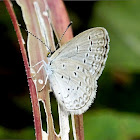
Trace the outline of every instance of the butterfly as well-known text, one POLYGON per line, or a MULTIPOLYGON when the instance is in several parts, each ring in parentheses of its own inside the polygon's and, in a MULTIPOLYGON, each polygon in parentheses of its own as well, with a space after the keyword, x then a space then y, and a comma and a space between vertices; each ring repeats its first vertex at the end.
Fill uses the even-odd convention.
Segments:
POLYGON ((81 114, 85 112, 86 112, 93 102, 96 95, 97 87, 97 81, 101 74, 105 66, 106 61, 108 56, 109 48, 109 41, 110 41, 108 33, 105 28, 101 27, 95 27, 97 28, 92 28, 85 31, 81 33, 57 50, 48 58, 48 63, 47 63, 43 60, 37 64, 42 63, 42 67, 40 67, 37 73, 43 68, 45 69, 46 75, 45 81, 43 81, 44 84, 41 89, 42 91, 43 89, 49 79, 51 89, 52 89, 59 104, 68 112, 72 114, 81 114))

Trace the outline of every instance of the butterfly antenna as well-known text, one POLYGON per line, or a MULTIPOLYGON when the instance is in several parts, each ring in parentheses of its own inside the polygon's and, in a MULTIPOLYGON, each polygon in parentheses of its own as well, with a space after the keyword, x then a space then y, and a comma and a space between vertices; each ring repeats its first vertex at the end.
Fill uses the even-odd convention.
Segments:
POLYGON ((72 24, 73 22, 71 20, 70 22, 66 29, 59 40, 57 44, 57 47, 55 48, 58 48, 58 46, 60 43, 63 37, 68 29, 72 24))
POLYGON ((30 34, 37 39, 47 47, 50 52, 51 52, 51 51, 45 43, 39 38, 26 29, 19 24, 18 25, 28 33, 30 34))

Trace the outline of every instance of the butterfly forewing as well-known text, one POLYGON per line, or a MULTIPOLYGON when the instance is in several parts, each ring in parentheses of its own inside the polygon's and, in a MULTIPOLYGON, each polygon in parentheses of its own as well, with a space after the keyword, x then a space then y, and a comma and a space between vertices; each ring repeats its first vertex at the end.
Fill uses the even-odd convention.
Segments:
POLYGON ((61 105, 65 107, 65 109, 71 113, 76 114, 81 114, 85 112, 89 107, 95 98, 97 86, 97 80, 101 74, 104 67, 109 49, 109 37, 107 32, 104 28, 98 27, 97 28, 93 28, 83 32, 74 38, 55 52, 51 57, 50 60, 50 68, 52 71, 52 73, 49 78, 51 85, 51 86, 58 101, 61 105))

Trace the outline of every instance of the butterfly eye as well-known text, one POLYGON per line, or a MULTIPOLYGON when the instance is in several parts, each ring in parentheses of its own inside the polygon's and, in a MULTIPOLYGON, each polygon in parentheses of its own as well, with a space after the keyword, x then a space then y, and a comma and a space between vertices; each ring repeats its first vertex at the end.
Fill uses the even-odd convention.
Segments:
POLYGON ((49 53, 48 51, 47 57, 50 57, 51 55, 50 51, 49 53))

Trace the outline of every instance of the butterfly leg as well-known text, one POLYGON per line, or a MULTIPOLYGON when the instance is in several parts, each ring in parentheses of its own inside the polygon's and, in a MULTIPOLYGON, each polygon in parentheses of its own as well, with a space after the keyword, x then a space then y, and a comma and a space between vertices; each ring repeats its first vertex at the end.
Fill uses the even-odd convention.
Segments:
MULTIPOLYGON (((32 68, 40 64, 41 63, 43 63, 39 68, 35 74, 31 77, 27 77, 29 78, 33 78, 40 72, 43 67, 45 71, 49 68, 46 68, 47 66, 46 62, 43 60, 42 60, 40 61, 34 65, 30 67, 32 68)), ((41 89, 37 91, 40 92, 43 90, 47 83, 48 77, 48 73, 45 79, 45 82, 41 89)))
POLYGON ((40 71, 44 66, 43 63, 38 70, 33 76, 27 78, 29 79, 30 78, 34 78, 40 71))
POLYGON ((32 66, 31 67, 31 68, 36 66, 40 64, 40 63, 44 63, 44 60, 42 60, 40 61, 34 65, 32 66))
POLYGON ((38 72, 39 74, 39 71, 43 68, 44 64, 44 60, 42 60, 40 61, 34 65, 29 68, 33 68, 41 63, 43 63, 39 68, 37 72, 36 72, 37 73, 33 75, 33 76, 27 78, 29 79, 30 78, 34 78, 37 74, 38 72))

